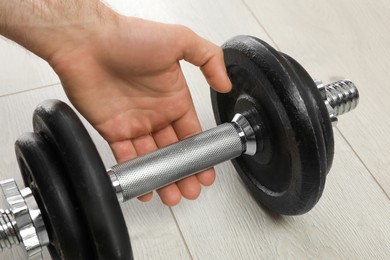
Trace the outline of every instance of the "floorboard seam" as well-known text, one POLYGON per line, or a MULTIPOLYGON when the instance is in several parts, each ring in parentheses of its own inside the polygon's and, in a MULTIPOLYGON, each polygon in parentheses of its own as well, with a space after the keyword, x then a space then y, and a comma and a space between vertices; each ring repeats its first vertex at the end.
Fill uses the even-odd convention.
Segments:
POLYGON ((377 184, 384 193, 389 200, 390 200, 390 196, 382 186, 380 182, 379 182, 375 176, 371 171, 364 161, 363 158, 359 156, 358 152, 354 149, 353 145, 348 141, 346 137, 340 130, 341 129, 336 128, 337 130, 348 145, 359 160, 363 165, 365 169, 369 172, 372 177, 377 184))
POLYGON ((13 93, 3 94, 5 95, 0 95, 0 98, 5 97, 6 97, 19 94, 28 92, 37 90, 50 87, 57 86, 57 85, 61 85, 61 84, 59 81, 58 83, 54 83, 47 85, 45 85, 38 87, 25 90, 18 91, 13 93))
POLYGON ((192 255, 186 240, 185 239, 181 229, 174 213, 172 209, 172 207, 169 207, 171 213, 180 235, 182 239, 189 256, 190 256, 190 259, 194 260, 194 257, 192 255))
POLYGON ((246 2, 245 0, 241 0, 241 1, 251 14, 252 16, 260 26, 264 32, 265 32, 268 37, 272 42, 272 43, 276 49, 280 50, 279 46, 276 43, 273 39, 268 31, 255 14, 250 7, 246 2))

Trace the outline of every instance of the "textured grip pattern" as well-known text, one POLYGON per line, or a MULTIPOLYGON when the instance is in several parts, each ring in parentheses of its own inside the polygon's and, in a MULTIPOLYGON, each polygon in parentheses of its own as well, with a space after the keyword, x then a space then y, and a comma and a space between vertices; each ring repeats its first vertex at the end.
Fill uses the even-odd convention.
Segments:
POLYGON ((234 123, 226 123, 214 128, 206 131, 179 142, 155 151, 151 153, 134 159, 112 167, 111 170, 116 176, 123 193, 123 201, 142 195, 167 185, 188 176, 209 168, 217 164, 237 157, 241 155, 244 149, 243 144, 234 123))

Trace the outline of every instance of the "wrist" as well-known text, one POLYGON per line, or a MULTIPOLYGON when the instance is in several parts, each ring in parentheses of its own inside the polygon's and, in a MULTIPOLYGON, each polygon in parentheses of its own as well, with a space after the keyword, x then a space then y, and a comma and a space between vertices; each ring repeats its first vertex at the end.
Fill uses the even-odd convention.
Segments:
POLYGON ((115 22, 117 14, 97 0, 81 1, 61 1, 57 0, 43 1, 16 1, 7 1, 4 3, 0 0, 0 10, 3 14, 0 17, 0 34, 14 41, 49 62, 56 56, 72 52, 75 48, 79 48, 90 42, 97 42, 95 38, 99 36, 106 27, 108 23, 115 22))

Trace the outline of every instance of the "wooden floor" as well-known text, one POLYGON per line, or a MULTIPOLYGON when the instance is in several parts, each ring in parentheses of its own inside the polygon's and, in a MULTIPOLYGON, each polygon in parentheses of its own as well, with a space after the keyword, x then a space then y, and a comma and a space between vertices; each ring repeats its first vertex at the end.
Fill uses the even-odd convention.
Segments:
MULTIPOLYGON (((178 206, 170 208, 162 205, 157 198, 146 204, 133 200, 122 206, 125 215, 136 259, 390 259, 390 94, 389 76, 390 58, 390 2, 386 0, 371 1, 337 0, 320 1, 300 0, 280 0, 276 1, 258 0, 193 0, 135 0, 131 1, 111 0, 110 5, 121 13, 164 22, 184 24, 215 43, 221 44, 231 37, 240 34, 248 34, 261 38, 277 48, 297 59, 315 78, 322 78, 325 82, 346 77, 352 79, 359 88, 361 99, 357 110, 341 118, 335 131, 336 149, 334 165, 328 177, 323 197, 315 208, 306 215, 294 217, 274 216, 256 204, 240 180, 230 162, 217 166, 218 177, 214 186, 204 189, 198 201, 184 201, 178 206)), ((44 99, 55 98, 67 101, 57 77, 45 62, 6 40, 0 39, 0 179, 13 177, 22 185, 13 149, 14 140, 23 132, 31 131, 31 115, 35 106, 44 99)), ((212 113, 208 87, 198 70, 188 65, 183 66, 204 129, 215 126, 212 113)), ((87 125, 97 145, 107 167, 115 163, 113 157, 104 141, 87 125)), ((22 259, 16 249, 0 254, 0 259, 22 259)))

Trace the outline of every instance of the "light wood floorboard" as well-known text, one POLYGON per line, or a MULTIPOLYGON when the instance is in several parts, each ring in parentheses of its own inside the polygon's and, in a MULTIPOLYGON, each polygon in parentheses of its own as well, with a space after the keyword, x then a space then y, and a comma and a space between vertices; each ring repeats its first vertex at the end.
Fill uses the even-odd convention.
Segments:
POLYGON ((4 38, 0 37, 0 96, 8 95, 44 86, 47 86, 59 83, 59 80, 57 76, 46 62, 18 45, 4 38))

